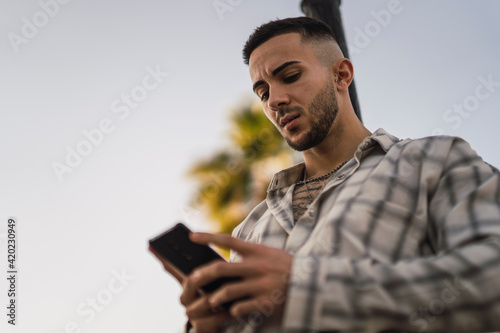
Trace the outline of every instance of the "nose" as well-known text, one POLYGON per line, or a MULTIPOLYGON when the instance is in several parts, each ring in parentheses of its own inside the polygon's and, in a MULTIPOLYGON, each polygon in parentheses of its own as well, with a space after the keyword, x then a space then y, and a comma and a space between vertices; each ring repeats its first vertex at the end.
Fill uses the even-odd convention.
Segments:
POLYGON ((273 86, 275 87, 270 87, 269 92, 269 97, 268 101, 269 105, 269 108, 274 111, 278 111, 282 108, 290 104, 290 97, 287 92, 286 90, 279 86, 273 86))

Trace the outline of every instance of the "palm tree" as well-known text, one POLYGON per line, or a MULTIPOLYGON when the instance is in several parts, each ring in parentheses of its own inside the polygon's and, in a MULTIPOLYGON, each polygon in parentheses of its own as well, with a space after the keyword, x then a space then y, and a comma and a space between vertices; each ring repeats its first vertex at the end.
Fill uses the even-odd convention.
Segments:
POLYGON ((233 111, 230 120, 231 128, 229 133, 230 143, 228 148, 218 151, 213 155, 195 163, 187 175, 197 180, 198 186, 193 199, 193 204, 206 212, 207 216, 214 224, 214 231, 225 233, 230 233, 246 216, 255 205, 265 199, 267 187, 272 177, 275 172, 294 163, 296 156, 286 144, 281 135, 265 115, 259 103, 247 103, 246 105, 233 111))

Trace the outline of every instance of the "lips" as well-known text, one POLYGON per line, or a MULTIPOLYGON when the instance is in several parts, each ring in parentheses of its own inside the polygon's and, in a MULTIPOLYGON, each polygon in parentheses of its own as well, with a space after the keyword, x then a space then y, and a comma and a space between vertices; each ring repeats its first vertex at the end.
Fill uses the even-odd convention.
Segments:
POLYGON ((287 124, 291 122, 295 119, 301 116, 297 114, 298 115, 287 115, 280 120, 280 125, 281 127, 285 127, 287 124))

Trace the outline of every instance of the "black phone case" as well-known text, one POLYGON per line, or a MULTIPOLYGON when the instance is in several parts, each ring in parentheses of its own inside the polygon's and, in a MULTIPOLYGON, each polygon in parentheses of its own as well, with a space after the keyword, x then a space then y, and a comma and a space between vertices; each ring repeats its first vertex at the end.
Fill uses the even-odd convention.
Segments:
MULTIPOLYGON (((202 245, 192 242, 188 236, 190 231, 183 223, 179 223, 170 229, 149 241, 149 243, 154 250, 167 260, 179 270, 187 276, 198 266, 206 264, 215 260, 224 260, 221 256, 216 253, 213 249, 206 245, 202 245)), ((238 277, 225 277, 214 281, 200 288, 207 293, 211 293, 227 282, 238 281, 242 279, 238 277)))

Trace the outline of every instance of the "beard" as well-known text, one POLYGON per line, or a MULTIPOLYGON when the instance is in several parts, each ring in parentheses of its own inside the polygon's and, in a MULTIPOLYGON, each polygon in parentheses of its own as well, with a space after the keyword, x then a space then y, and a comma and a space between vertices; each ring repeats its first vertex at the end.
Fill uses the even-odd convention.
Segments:
POLYGON ((308 106, 310 123, 311 128, 300 140, 293 142, 290 138, 284 137, 288 145, 293 149, 299 151, 304 151, 316 146, 322 142, 328 134, 332 127, 338 113, 338 105, 335 93, 332 77, 329 76, 324 86, 316 95, 308 106))

